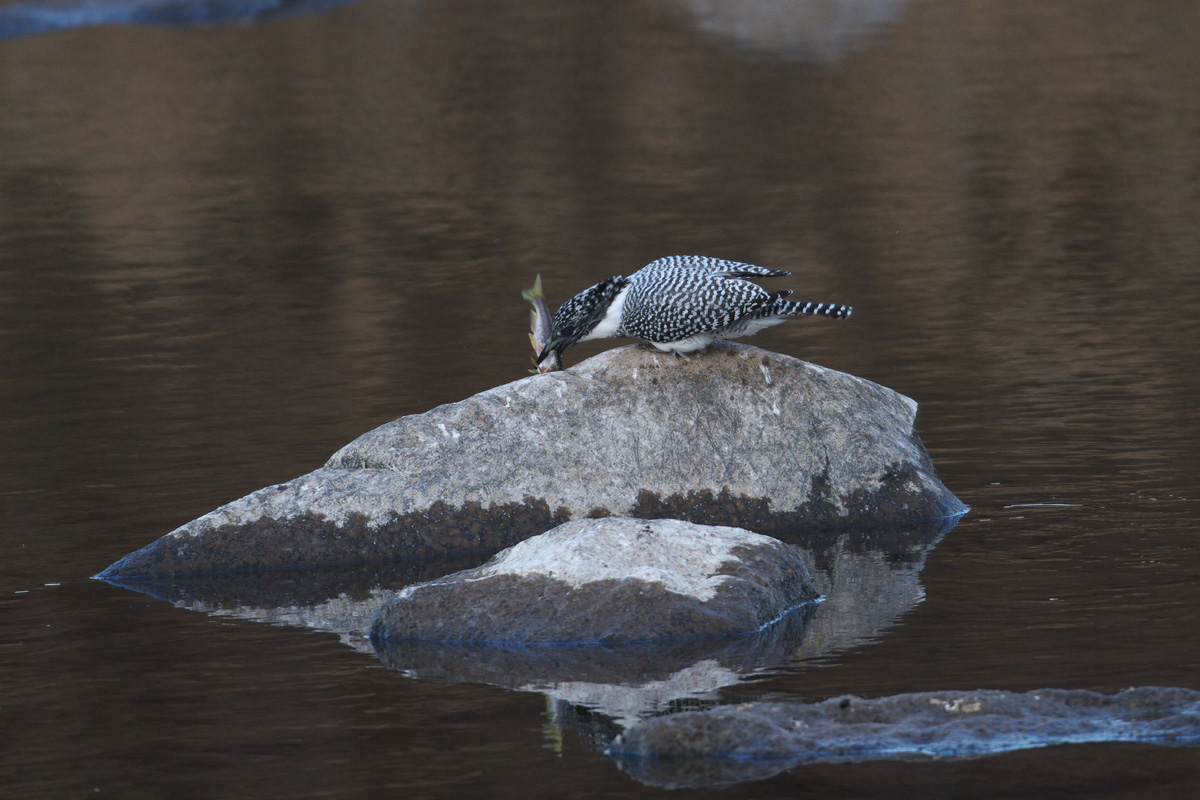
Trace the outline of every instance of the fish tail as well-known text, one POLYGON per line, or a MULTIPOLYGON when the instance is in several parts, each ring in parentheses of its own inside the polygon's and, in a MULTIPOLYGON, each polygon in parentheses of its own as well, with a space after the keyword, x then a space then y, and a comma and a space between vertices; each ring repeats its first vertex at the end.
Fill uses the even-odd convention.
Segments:
POLYGON ((531 303, 535 302, 538 299, 544 299, 545 297, 542 287, 540 273, 536 277, 533 287, 522 291, 522 298, 531 303))

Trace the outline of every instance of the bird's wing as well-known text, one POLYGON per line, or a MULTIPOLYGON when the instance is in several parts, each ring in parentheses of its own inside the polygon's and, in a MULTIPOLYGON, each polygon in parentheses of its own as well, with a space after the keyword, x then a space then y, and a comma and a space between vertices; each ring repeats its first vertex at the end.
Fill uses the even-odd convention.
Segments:
POLYGON ((699 333, 720 331, 733 322, 773 301, 773 295, 755 284, 740 280, 729 280, 714 272, 699 272, 679 266, 654 262, 632 277, 632 287, 625 303, 625 313, 622 325, 627 334, 650 341, 676 341, 699 333))
POLYGON ((790 272, 772 269, 745 263, 704 256, 677 255, 658 259, 647 266, 647 268, 683 268, 700 270, 716 276, 728 278, 761 277, 778 277, 790 275, 790 272))

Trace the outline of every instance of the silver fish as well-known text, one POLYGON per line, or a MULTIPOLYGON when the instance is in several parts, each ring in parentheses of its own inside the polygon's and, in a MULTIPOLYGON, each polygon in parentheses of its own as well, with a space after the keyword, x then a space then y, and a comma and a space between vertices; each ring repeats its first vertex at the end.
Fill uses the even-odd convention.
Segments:
MULTIPOLYGON (((543 350, 552 337, 552 328, 553 318, 543 291, 539 273, 532 288, 522 291, 522 298, 534 305, 531 314, 531 330, 529 337, 536 356, 540 356, 543 350)), ((539 364, 534 358, 537 373, 545 373, 562 369, 560 353, 553 352, 539 364)))

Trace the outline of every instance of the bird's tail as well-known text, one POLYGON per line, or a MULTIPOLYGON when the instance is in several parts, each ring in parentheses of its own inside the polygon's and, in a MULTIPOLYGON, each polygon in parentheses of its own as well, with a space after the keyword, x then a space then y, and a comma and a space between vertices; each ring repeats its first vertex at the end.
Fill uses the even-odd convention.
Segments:
POLYGON ((770 315, 791 316, 820 315, 840 319, 848 318, 852 312, 852 307, 840 304, 817 302, 793 301, 778 299, 770 307, 770 315))

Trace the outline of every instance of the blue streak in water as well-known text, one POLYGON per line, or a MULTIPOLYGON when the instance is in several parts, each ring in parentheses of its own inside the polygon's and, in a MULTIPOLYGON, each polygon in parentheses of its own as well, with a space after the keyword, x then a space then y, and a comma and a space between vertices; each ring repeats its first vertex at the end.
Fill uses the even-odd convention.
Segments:
POLYGON ((106 25, 148 25, 178 27, 271 21, 301 15, 320 14, 351 3, 357 0, 78 0, 74 2, 41 2, 35 1, 0 6, 0 41, 76 28, 106 25))

